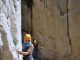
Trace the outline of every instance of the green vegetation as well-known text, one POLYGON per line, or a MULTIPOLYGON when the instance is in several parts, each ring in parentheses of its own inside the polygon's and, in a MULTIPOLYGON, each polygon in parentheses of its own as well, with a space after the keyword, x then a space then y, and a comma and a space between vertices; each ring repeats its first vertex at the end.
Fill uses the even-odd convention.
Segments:
POLYGON ((12 34, 12 38, 15 45, 19 44, 18 43, 18 40, 16 36, 17 35, 12 34))

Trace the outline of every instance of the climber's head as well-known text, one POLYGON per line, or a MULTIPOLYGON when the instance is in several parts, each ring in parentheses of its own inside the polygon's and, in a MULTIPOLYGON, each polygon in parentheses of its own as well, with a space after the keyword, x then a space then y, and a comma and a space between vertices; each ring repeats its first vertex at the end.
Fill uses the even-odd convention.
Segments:
POLYGON ((28 42, 31 40, 31 35, 29 34, 25 34, 24 39, 27 43, 28 42))
POLYGON ((34 44, 38 43, 36 42, 38 41, 34 40, 34 44))

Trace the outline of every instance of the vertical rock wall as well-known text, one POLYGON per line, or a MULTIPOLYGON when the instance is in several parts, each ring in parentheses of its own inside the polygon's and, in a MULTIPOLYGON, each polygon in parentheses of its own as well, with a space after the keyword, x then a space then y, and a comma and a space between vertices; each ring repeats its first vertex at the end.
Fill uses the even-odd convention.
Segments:
POLYGON ((20 51, 22 47, 21 46, 21 1, 19 0, 0 0, 0 60, 21 60, 22 57, 17 55, 19 54, 16 53, 16 48, 20 49, 20 51))
POLYGON ((71 43, 72 49, 71 53, 72 52, 71 58, 73 59, 71 60, 79 60, 80 58, 80 6, 79 8, 80 4, 79 2, 80 2, 79 0, 69 0, 68 3, 68 12, 69 10, 68 14, 68 18, 69 22, 68 20, 69 24, 69 32, 71 43))
MULTIPOLYGON (((22 6, 21 7, 22 7, 22 31, 24 35, 25 33, 31 33, 31 8, 30 7, 28 7, 28 5, 27 5, 28 3, 27 2, 28 0, 22 0, 22 6)), ((29 1, 30 1, 30 0, 29 1)))
POLYGON ((80 38, 80 27, 79 29, 80 24, 79 21, 80 23, 79 17, 80 9, 79 5, 80 6, 79 0, 33 0, 34 2, 33 9, 32 13, 33 11, 33 17, 32 21, 33 25, 33 31, 34 39, 38 40, 39 44, 44 47, 45 47, 45 49, 41 49, 42 54, 44 55, 45 59, 50 60, 79 60, 80 58, 80 44, 79 40, 80 42, 79 36, 80 38))

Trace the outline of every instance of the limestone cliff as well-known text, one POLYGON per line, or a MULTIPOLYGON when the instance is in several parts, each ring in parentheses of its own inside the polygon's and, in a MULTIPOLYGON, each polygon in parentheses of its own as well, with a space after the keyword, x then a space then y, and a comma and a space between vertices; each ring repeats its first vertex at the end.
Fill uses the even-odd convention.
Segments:
POLYGON ((22 48, 21 45, 21 1, 19 0, 0 0, 0 60, 21 60, 22 57, 17 55, 19 54, 16 53, 16 48, 21 49, 22 48), (19 46, 19 47, 16 46, 20 45, 19 46))
POLYGON ((33 29, 34 39, 37 39, 39 41, 40 45, 44 46, 46 48, 43 51, 45 52, 43 53, 45 58, 48 60, 80 60, 80 38, 79 40, 80 36, 80 27, 79 29, 80 25, 80 16, 79 18, 80 13, 79 15, 80 7, 79 0, 34 0, 33 13, 33 17, 32 21, 33 25, 33 29))

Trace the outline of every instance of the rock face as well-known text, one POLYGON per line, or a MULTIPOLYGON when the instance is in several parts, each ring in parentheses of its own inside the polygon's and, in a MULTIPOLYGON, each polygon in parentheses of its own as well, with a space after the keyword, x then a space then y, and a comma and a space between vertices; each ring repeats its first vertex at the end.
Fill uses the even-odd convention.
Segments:
POLYGON ((79 18, 80 14, 80 7, 79 7, 80 5, 79 0, 63 0, 65 1, 61 0, 33 0, 34 5, 33 6, 33 17, 32 21, 33 25, 33 31, 34 39, 38 40, 39 44, 45 48, 46 49, 41 49, 41 53, 42 52, 44 51, 43 56, 44 54, 44 58, 46 58, 48 60, 79 60, 80 58, 80 38, 79 40, 80 32, 80 19, 79 21, 80 17, 79 18))
POLYGON ((0 0, 0 60, 22 60, 22 56, 18 55, 15 50, 17 48, 21 50, 22 49, 21 44, 22 46, 21 37, 21 21, 22 23, 22 32, 23 34, 27 33, 31 33, 34 40, 35 39, 40 43, 38 44, 44 47, 44 49, 40 48, 40 52, 41 52, 40 56, 44 57, 44 60, 80 60, 80 29, 80 11, 80 5, 79 0, 33 0, 33 7, 26 2, 31 0, 23 0, 22 3, 22 22, 21 19, 21 0, 0 0), (27 6, 28 5, 30 6, 27 6))
POLYGON ((72 52, 71 56, 72 60, 79 60, 80 58, 80 38, 79 40, 80 36, 80 27, 79 29, 80 23, 80 16, 79 18, 80 14, 80 6, 79 8, 80 4, 79 3, 80 1, 76 0, 71 0, 73 1, 69 0, 68 3, 69 4, 68 9, 69 10, 68 15, 69 29, 69 34, 71 42, 72 49, 71 50, 71 54, 72 52), (77 3, 77 4, 76 5, 76 3, 77 3))
POLYGON ((31 33, 31 24, 32 26, 31 21, 31 10, 32 9, 28 8, 27 3, 28 0, 22 0, 22 7, 21 5, 22 10, 21 8, 22 14, 22 35, 24 36, 25 33, 31 33))
POLYGON ((22 31, 24 35, 25 32, 30 33, 31 33, 31 9, 27 7, 27 2, 28 1, 24 0, 22 2, 22 31))
POLYGON ((16 52, 16 47, 21 50, 22 46, 21 48, 21 38, 18 37, 21 37, 21 1, 19 0, 0 0, 0 60, 21 60, 22 57, 20 55, 18 58, 18 54, 16 52), (20 45, 19 46, 19 47, 16 46, 20 45))

